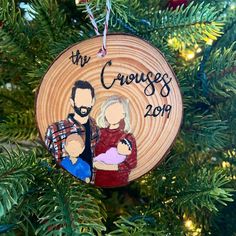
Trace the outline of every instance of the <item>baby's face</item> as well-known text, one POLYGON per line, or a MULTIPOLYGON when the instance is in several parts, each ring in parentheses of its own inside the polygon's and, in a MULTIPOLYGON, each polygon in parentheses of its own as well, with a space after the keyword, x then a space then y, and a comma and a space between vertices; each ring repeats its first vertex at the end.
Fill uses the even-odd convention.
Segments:
POLYGON ((73 140, 69 141, 65 147, 66 152, 72 157, 78 157, 84 150, 84 144, 81 138, 81 141, 77 140, 73 140))
POLYGON ((124 143, 123 143, 120 141, 117 146, 118 153, 121 155, 130 155, 131 154, 131 150, 130 150, 128 145, 124 143))

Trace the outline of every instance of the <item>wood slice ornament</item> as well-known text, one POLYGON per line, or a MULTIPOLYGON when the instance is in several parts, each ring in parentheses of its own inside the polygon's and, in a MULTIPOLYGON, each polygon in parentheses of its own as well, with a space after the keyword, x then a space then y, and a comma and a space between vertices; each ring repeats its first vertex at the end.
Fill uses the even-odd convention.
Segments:
POLYGON ((131 181, 136 179, 148 172, 161 162, 170 149, 179 131, 182 119, 183 111, 182 96, 174 72, 165 59, 162 53, 147 42, 134 36, 123 34, 109 34, 107 38, 107 55, 101 59, 96 55, 101 45, 102 35, 72 45, 60 54, 51 65, 43 78, 36 97, 36 116, 37 124, 41 138, 57 163, 77 178, 100 187, 117 187, 126 185, 131 181), (83 124, 88 121, 87 126, 83 124))

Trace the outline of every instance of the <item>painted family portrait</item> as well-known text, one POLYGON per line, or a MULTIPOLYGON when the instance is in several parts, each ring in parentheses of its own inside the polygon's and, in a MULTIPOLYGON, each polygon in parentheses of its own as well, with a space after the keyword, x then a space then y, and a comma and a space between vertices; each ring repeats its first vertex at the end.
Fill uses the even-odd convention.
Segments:
POLYGON ((129 100, 122 96, 113 96, 107 97, 100 107, 100 114, 96 117, 91 117, 91 112, 96 102, 96 92, 91 84, 87 81, 78 80, 74 84, 71 90, 70 103, 74 111, 69 113, 65 120, 61 120, 49 125, 45 134, 45 144, 48 150, 52 155, 57 164, 77 178, 87 183, 93 184, 99 187, 116 187, 128 185, 129 180, 129 174, 137 165, 137 153, 136 140, 132 133, 130 115, 129 100))

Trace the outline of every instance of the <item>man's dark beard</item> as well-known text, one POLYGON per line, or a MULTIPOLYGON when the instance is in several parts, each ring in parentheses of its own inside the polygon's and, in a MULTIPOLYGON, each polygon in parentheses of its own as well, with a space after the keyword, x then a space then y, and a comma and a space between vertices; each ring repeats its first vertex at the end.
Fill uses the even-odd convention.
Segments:
POLYGON ((74 104, 74 110, 79 116, 84 117, 88 116, 90 113, 92 109, 92 107, 88 107, 84 106, 78 107, 74 104), (82 109, 86 109, 86 112, 84 113, 82 113, 82 109))

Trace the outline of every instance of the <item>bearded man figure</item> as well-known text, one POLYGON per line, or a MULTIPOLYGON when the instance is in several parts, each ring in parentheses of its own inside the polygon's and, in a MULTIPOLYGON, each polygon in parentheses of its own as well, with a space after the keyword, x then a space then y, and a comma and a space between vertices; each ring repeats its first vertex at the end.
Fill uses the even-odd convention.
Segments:
MULTIPOLYGON (((93 87, 89 82, 85 81, 77 80, 72 88, 71 96, 70 101, 72 107, 74 111, 73 113, 69 113, 66 119, 54 123, 48 126, 45 136, 45 144, 50 153, 52 154, 57 165, 61 166, 60 164, 64 157, 68 155, 65 148, 66 140, 69 135, 74 134, 78 134, 83 139, 85 147, 83 151, 80 156, 81 159, 89 165, 91 169, 91 173, 93 173, 93 167, 92 160, 94 156, 94 152, 95 146, 99 138, 99 130, 94 119, 90 117, 90 113, 95 102, 95 92, 93 87)), ((78 147, 74 147, 75 150, 78 147)), ((92 175, 91 177, 91 183, 92 181, 92 175)))

